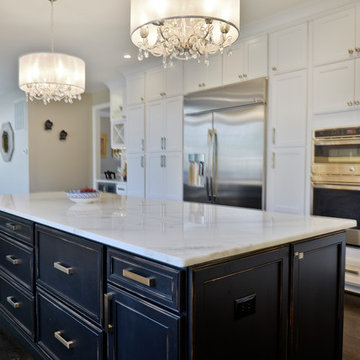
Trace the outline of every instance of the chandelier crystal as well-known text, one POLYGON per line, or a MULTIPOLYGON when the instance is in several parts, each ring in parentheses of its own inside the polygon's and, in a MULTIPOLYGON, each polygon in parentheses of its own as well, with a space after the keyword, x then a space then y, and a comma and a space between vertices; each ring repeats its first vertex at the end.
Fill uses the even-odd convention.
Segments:
POLYGON ((164 67, 174 59, 187 60, 205 58, 204 63, 209 64, 208 56, 217 52, 223 52, 225 48, 229 48, 238 37, 240 24, 240 0, 131 0, 131 41, 139 48, 139 60, 146 58, 151 54, 157 57, 163 57, 164 67))
POLYGON ((51 48, 52 52, 46 53, 33 53, 19 57, 19 86, 26 94, 26 101, 41 100, 46 104, 52 100, 57 101, 63 100, 66 102, 72 103, 74 99, 81 100, 81 95, 85 90, 85 63, 82 59, 68 55, 54 52, 53 29, 53 2, 57 0, 49 0, 51 3, 51 48))

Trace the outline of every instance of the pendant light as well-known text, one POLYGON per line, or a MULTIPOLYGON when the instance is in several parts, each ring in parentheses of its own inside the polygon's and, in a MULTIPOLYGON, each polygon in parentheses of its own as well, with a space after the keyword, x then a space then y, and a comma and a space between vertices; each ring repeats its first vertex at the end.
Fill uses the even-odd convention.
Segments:
POLYGON ((45 104, 50 103, 51 100, 56 101, 64 100, 66 102, 72 103, 74 99, 81 100, 81 95, 85 90, 85 63, 82 59, 68 55, 54 52, 54 46, 53 3, 57 0, 49 0, 51 4, 51 52, 41 52, 28 54, 19 58, 19 86, 26 94, 27 101, 42 100, 45 104))
POLYGON ((232 44, 239 37, 240 21, 240 0, 131 0, 131 40, 139 49, 139 60, 149 57, 149 54, 163 58, 164 67, 174 59, 187 60, 204 58, 205 64, 209 63, 208 56, 217 52, 222 52, 232 44))

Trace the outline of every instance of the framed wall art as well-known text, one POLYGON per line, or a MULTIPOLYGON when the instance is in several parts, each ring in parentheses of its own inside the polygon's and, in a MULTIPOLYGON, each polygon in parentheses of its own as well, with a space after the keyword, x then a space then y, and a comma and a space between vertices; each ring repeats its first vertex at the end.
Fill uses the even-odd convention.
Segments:
POLYGON ((4 123, 1 127, 0 134, 0 141, 1 145, 0 148, 0 152, 2 157, 5 162, 10 162, 13 154, 14 148, 14 133, 10 122, 6 122, 8 123, 4 123))

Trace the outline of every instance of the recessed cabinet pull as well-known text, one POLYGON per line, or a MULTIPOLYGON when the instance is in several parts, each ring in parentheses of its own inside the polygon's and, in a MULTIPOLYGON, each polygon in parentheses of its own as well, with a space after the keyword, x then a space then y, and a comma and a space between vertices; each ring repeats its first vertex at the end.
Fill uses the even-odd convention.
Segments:
POLYGON ((124 277, 132 280, 147 286, 151 287, 155 286, 155 279, 152 277, 144 277, 133 272, 129 270, 125 269, 123 269, 122 274, 124 277))
POLYGON ((13 258, 15 257, 12 255, 6 255, 6 260, 14 265, 18 265, 22 263, 22 260, 20 259, 13 258))
POLYGON ((12 296, 8 296, 6 299, 9 304, 15 309, 16 309, 20 308, 21 304, 21 302, 16 302, 16 299, 12 296))
POLYGON ((17 231, 21 230, 21 225, 17 224, 10 223, 6 223, 5 226, 9 229, 13 231, 17 231))
POLYGON ((71 349, 74 347, 76 341, 74 340, 66 341, 62 336, 62 331, 55 331, 54 333, 54 337, 63 345, 68 349, 70 350, 71 349))
POLYGON ((67 267, 63 265, 59 262, 54 262, 53 264, 54 268, 68 275, 74 274, 73 273, 73 268, 71 267, 67 267))
POLYGON ((355 270, 349 269, 345 269, 345 272, 355 275, 360 275, 360 272, 355 270))

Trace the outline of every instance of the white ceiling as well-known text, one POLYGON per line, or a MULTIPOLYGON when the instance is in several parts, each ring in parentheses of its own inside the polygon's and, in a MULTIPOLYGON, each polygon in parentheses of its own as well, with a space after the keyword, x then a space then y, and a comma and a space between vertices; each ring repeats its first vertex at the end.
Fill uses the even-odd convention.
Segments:
MULTIPOLYGON (((104 82, 117 76, 123 68, 137 61, 137 51, 130 41, 129 34, 130 0, 59 0, 54 3, 55 41, 55 51, 77 56, 85 60, 87 67, 87 92, 94 92, 104 88, 104 82), (122 57, 127 52, 134 57, 130 60, 126 60, 122 57)), ((17 89, 18 78, 17 73, 18 57, 26 53, 42 51, 50 51, 50 2, 46 0, 0 0, 0 94, 17 89)), ((294 6, 314 0, 241 0, 241 25, 257 21, 294 6)))

